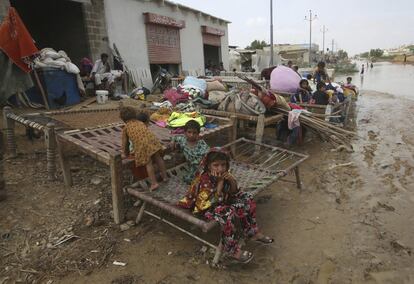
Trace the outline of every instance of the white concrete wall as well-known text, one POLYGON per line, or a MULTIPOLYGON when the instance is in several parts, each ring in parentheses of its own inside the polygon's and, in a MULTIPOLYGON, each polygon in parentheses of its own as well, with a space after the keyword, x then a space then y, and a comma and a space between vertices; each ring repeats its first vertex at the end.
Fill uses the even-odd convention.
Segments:
POLYGON ((221 49, 224 67, 228 69, 228 33, 227 24, 223 22, 215 21, 211 18, 183 9, 177 9, 167 4, 163 5, 156 1, 124 0, 105 0, 105 13, 110 47, 115 42, 126 63, 130 68, 143 69, 141 68, 149 69, 149 63, 146 36, 146 32, 143 13, 148 12, 170 17, 179 20, 184 20, 186 23, 186 27, 180 30, 181 52, 182 64, 181 69, 187 71, 204 71, 204 59, 201 26, 205 25, 223 30, 227 33, 221 39, 222 44, 221 49))

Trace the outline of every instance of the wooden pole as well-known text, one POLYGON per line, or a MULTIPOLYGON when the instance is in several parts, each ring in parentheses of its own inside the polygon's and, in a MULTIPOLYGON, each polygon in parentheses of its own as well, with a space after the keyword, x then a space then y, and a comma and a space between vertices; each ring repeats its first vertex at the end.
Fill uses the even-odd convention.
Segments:
POLYGON ((111 155, 110 160, 111 187, 112 189, 112 201, 113 207, 114 223, 118 224, 122 223, 124 219, 123 198, 122 185, 123 185, 122 176, 122 159, 120 153, 115 155, 111 155))
POLYGON ((295 175, 296 179, 297 187, 299 190, 302 190, 302 185, 300 177, 300 173, 299 168, 298 166, 294 168, 295 175))
MULTIPOLYGON (((238 121, 236 116, 234 115, 233 114, 230 118, 232 123, 232 127, 230 128, 229 139, 229 143, 230 143, 234 142, 237 138, 237 131, 238 121)), ((232 144, 231 149, 231 151, 234 157, 235 153, 236 155, 235 150, 235 144, 232 144)))
MULTIPOLYGON (((255 141, 258 143, 262 143, 263 136, 264 134, 265 122, 265 118, 264 114, 262 114, 258 116, 258 119, 256 129, 256 137, 255 141)), ((260 151, 260 146, 258 145, 255 146, 256 150, 256 151, 260 151)))
POLYGON ((4 200, 6 197, 6 192, 4 176, 3 156, 4 152, 3 134, 1 130, 0 128, 0 201, 4 200))
POLYGON ((7 143, 7 148, 10 155, 13 158, 17 157, 17 148, 15 139, 15 135, 14 128, 15 124, 14 120, 8 117, 9 116, 7 115, 12 113, 12 109, 8 106, 7 106, 3 108, 3 122, 7 143))
POLYGON ((57 145, 58 157, 59 163, 61 167, 65 185, 71 187, 73 183, 71 174, 70 170, 70 166, 69 166, 67 161, 65 161, 65 156, 64 151, 63 142, 58 139, 57 140, 57 145))
POLYGON ((262 141, 263 136, 264 132, 265 124, 265 118, 264 114, 262 114, 258 116, 258 119, 256 129, 256 142, 261 143, 262 141))
POLYGON ((46 109, 49 110, 50 108, 48 101, 48 98, 41 83, 38 75, 36 69, 33 69, 34 76, 37 84, 41 93, 46 109))
POLYGON ((48 123, 45 129, 45 140, 47 152, 47 166, 48 180, 54 180, 56 177, 56 145, 55 128, 55 124, 50 122, 51 123, 48 123))

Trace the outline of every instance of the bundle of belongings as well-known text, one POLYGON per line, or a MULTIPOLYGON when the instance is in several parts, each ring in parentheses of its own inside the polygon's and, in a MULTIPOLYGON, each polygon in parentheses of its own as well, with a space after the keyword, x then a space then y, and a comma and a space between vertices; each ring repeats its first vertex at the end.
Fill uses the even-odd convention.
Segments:
POLYGON ((196 78, 191 76, 187 76, 189 77, 186 77, 182 84, 178 86, 177 90, 182 93, 186 94, 190 99, 193 99, 197 97, 200 97, 204 99, 206 98, 207 84, 205 80, 196 78))
POLYGON ((163 97, 165 101, 169 101, 174 107, 176 106, 182 110, 192 111, 195 107, 206 108, 216 108, 220 102, 224 99, 226 89, 223 84, 217 81, 210 82, 206 82, 206 80, 189 76, 176 88, 172 88, 164 91, 163 97))
POLYGON ((81 94, 85 94, 85 90, 84 85, 80 76, 80 70, 76 65, 72 63, 66 52, 62 50, 58 51, 58 52, 51 48, 45 48, 40 51, 40 56, 34 60, 34 66, 36 69, 49 68, 53 68, 63 70, 69 73, 76 75, 77 85, 79 90, 81 94))
POLYGON ((234 90, 228 93, 227 92, 225 99, 219 104, 218 110, 230 112, 242 113, 252 115, 258 115, 266 113, 266 108, 262 101, 258 97, 253 94, 249 92, 244 91, 240 92, 236 90, 234 90))
POLYGON ((172 109, 162 107, 157 111, 151 114, 150 120, 158 126, 163 128, 167 128, 171 129, 171 134, 182 134, 185 132, 184 127, 189 120, 195 120, 200 126, 202 132, 205 129, 210 129, 218 127, 218 125, 213 123, 208 123, 205 116, 196 111, 190 112, 177 111, 170 110, 172 109))
POLYGON ((160 104, 153 103, 159 107, 167 106, 167 102, 174 108, 182 112, 191 112, 196 111, 201 108, 205 108, 216 109, 221 111, 232 112, 250 115, 260 115, 265 113, 267 109, 277 106, 284 109, 291 110, 285 99, 281 96, 270 92, 264 94, 256 92, 253 90, 246 90, 232 89, 230 92, 225 85, 219 79, 211 78, 205 80, 189 76, 176 88, 172 88, 165 91, 163 95, 164 103, 160 104))
POLYGON ((140 100, 146 100, 148 95, 150 95, 150 90, 144 87, 140 87, 136 88, 132 91, 129 93, 129 97, 133 99, 140 100))

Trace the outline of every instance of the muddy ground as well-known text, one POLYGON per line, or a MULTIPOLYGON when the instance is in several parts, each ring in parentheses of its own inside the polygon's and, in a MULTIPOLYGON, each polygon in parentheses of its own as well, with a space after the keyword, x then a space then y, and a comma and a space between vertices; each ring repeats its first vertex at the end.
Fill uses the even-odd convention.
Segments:
MULTIPOLYGON (((314 139, 296 150, 311 155, 301 168, 304 186, 300 193, 292 183, 277 182, 258 197, 258 220, 263 232, 275 238, 275 244, 267 247, 248 243, 246 248, 254 252, 255 257, 249 265, 231 265, 224 269, 211 269, 208 264, 212 257, 210 250, 184 234, 147 216, 141 225, 122 232, 112 222, 111 210, 110 181, 107 168, 76 152, 70 156, 75 186, 67 189, 59 172, 56 182, 47 182, 45 153, 42 141, 29 142, 24 135, 24 129, 18 129, 18 158, 5 160, 5 177, 7 181, 8 199, 0 203, 0 283, 132 283, 391 283, 414 283, 413 251, 414 247, 414 174, 414 132, 411 125, 414 120, 414 101, 402 100, 387 94, 364 92, 358 101, 355 120, 359 137, 354 143, 355 153, 332 152, 330 146, 314 139), (114 261, 125 262, 126 266, 115 266, 114 261)), ((130 199, 127 214, 129 221, 135 218, 134 200, 130 199)), ((273 130, 268 130, 266 143, 274 143, 273 130)), ((206 236, 210 241, 217 241, 217 231, 206 236)))

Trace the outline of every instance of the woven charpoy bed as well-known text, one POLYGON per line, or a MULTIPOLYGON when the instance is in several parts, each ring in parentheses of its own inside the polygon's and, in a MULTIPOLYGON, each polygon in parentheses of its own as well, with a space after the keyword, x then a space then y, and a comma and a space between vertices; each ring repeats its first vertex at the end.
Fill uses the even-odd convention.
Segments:
MULTIPOLYGON (((229 112, 225 111, 221 111, 209 109, 201 109, 201 113, 214 116, 221 117, 235 117, 236 119, 235 125, 236 124, 235 128, 237 131, 237 126, 238 122, 252 122, 256 124, 255 141, 261 143, 263 138, 264 132, 264 128, 269 125, 277 123, 283 119, 283 114, 271 114, 251 115, 240 113, 229 112)), ((242 124, 241 127, 245 127, 242 124)))
MULTIPOLYGON (((292 171, 295 174, 297 187, 301 189, 301 184, 299 172, 299 165, 308 158, 308 156, 280 148, 251 141, 244 138, 242 138, 224 146, 232 153, 231 172, 235 176, 239 186, 242 190, 250 193, 255 196, 264 190, 271 184, 285 176, 292 171)), ((189 187, 182 180, 182 174, 187 165, 183 164, 172 169, 168 170, 169 179, 167 183, 161 184, 160 188, 153 192, 148 191, 148 180, 139 181, 125 188, 127 192, 142 201, 136 221, 137 225, 141 220, 144 213, 164 222, 213 248, 217 249, 215 262, 218 261, 220 249, 212 244, 161 216, 154 213, 146 209, 147 205, 158 208, 163 212, 174 217, 181 219, 199 228, 204 232, 208 232, 216 225, 216 221, 207 221, 194 215, 188 210, 182 209, 176 206, 177 202, 182 198, 189 187)))
MULTIPOLYGON (((120 149, 120 130, 122 123, 119 117, 119 108, 108 108, 81 110, 59 111, 54 111, 38 113, 17 114, 13 113, 10 107, 5 107, 3 114, 7 148, 11 156, 17 156, 17 146, 14 133, 15 123, 18 123, 30 128, 43 132, 45 136, 45 140, 47 156, 47 164, 48 176, 51 181, 55 178, 56 166, 56 152, 57 148, 56 141, 56 133, 66 131, 71 131, 80 135, 99 136, 99 131, 106 128, 106 132, 111 131, 104 137, 99 137, 111 141, 106 143, 102 142, 101 147, 108 146, 108 150, 114 147, 120 149)), ((225 131, 231 132, 231 139, 235 139, 236 132, 232 128, 234 122, 230 119, 225 119, 209 116, 207 116, 208 122, 218 124, 217 128, 204 130, 201 135, 207 137, 225 131)), ((168 142, 171 136, 170 130, 151 125, 151 129, 161 141, 168 142)), ((83 145, 89 147, 88 145, 83 145)))
MULTIPOLYGON (((69 159, 65 159, 65 153, 64 146, 73 146, 78 150, 83 152, 110 167, 111 181, 115 223, 121 223, 123 218, 122 209, 122 169, 134 161, 127 159, 121 160, 121 136, 123 124, 120 123, 112 125, 84 130, 71 130, 56 134, 59 162, 62 168, 65 185, 72 186, 72 178, 69 163, 69 159)), ((234 141, 236 137, 234 135, 233 122, 229 119, 206 116, 208 122, 217 124, 217 127, 212 129, 206 129, 199 134, 202 138, 207 139, 212 136, 227 133, 229 141, 234 141)), ((172 136, 169 129, 159 127, 151 123, 150 128, 164 146, 169 142, 172 136)))
POLYGON ((10 107, 6 106, 3 110, 3 118, 8 152, 13 157, 17 156, 17 146, 15 136, 15 124, 18 123, 28 128, 37 130, 44 133, 47 155, 47 163, 48 177, 51 181, 55 178, 56 164, 56 145, 55 132, 73 129, 87 129, 93 127, 98 127, 101 125, 115 124, 120 122, 119 115, 119 108, 108 108, 81 110, 53 111, 38 113, 30 113, 18 114, 14 113, 10 107))

